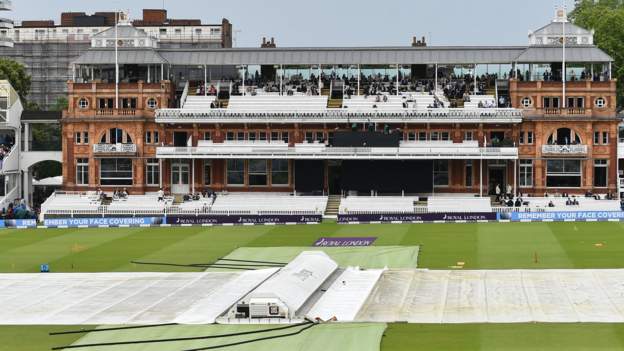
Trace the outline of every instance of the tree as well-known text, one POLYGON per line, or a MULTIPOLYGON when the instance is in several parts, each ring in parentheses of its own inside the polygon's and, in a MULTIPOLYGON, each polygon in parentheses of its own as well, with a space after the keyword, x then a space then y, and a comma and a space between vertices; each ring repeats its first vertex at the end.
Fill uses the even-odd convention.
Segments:
POLYGON ((62 175, 62 164, 56 161, 47 160, 49 161, 43 161, 36 164, 32 167, 32 175, 35 180, 39 180, 62 175))
POLYGON ((613 77, 618 79, 617 90, 617 100, 620 107, 624 105, 624 1, 620 0, 576 0, 575 8, 570 15, 572 22, 581 27, 594 30, 594 44, 604 51, 614 59, 612 70, 613 77))
POLYGON ((62 111, 68 108, 68 99, 64 96, 58 96, 51 108, 49 109, 52 111, 62 111))
POLYGON ((21 99, 24 104, 27 100, 26 98, 30 91, 31 85, 31 78, 26 72, 25 67, 21 64, 15 61, 5 58, 0 58, 0 80, 8 80, 17 92, 21 99))

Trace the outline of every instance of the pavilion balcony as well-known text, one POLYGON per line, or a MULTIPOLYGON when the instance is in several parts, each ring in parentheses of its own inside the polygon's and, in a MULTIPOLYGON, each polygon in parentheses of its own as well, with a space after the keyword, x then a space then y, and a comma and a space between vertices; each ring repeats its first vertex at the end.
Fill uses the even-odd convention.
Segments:
POLYGON ((309 123, 340 123, 351 122, 355 123, 374 122, 390 122, 447 123, 518 123, 522 121, 523 114, 522 110, 511 108, 483 108, 479 109, 451 108, 438 108, 383 110, 370 109, 366 110, 355 110, 325 108, 317 110, 267 111, 256 112, 251 110, 241 111, 226 109, 161 109, 156 112, 156 123, 163 123, 264 123, 281 123, 286 122, 309 123))
POLYGON ((96 112, 96 116, 135 116, 136 114, 136 109, 132 108, 111 109, 107 108, 102 108, 104 109, 97 109, 96 112))
POLYGON ((582 155, 586 155, 588 152, 588 145, 575 144, 577 145, 542 145, 542 154, 546 155, 555 156, 582 155))
MULTIPOLYGON (((82 83, 70 82, 70 91, 91 92, 115 92, 116 87, 114 82, 104 82, 95 81, 91 82, 86 82, 82 83)), ((121 93, 126 92, 130 92, 135 93, 140 91, 149 90, 160 91, 163 87, 162 83, 146 83, 144 81, 133 83, 122 82, 117 85, 121 93)), ((168 82, 162 82, 168 84, 168 82)))
POLYGON ((368 160, 415 160, 454 159, 518 159, 518 151, 517 147, 480 147, 477 141, 459 143, 445 142, 411 142, 403 143, 398 147, 332 147, 324 144, 308 143, 296 144, 290 147, 287 143, 251 142, 202 143, 196 147, 157 147, 157 157, 163 159, 290 159, 343 160, 347 159, 368 160))
POLYGON ((129 144, 117 143, 115 144, 93 144, 93 150, 94 154, 98 155, 132 155, 137 153, 137 144, 129 144))
POLYGON ((536 109, 536 114, 542 114, 548 116, 586 116, 588 111, 591 111, 584 108, 544 108, 542 109, 536 109))

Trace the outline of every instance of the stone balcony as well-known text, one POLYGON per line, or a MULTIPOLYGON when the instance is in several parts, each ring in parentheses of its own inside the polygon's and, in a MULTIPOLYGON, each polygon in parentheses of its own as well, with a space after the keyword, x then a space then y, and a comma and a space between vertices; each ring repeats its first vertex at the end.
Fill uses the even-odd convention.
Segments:
POLYGON ((117 143, 115 144, 93 144, 93 150, 94 154, 100 155, 104 154, 109 155, 129 155, 137 153, 137 144, 129 144, 117 143))
POLYGON ((582 155, 586 155, 588 152, 588 146, 586 145, 576 144, 578 145, 542 145, 542 154, 546 155, 555 156, 582 155))

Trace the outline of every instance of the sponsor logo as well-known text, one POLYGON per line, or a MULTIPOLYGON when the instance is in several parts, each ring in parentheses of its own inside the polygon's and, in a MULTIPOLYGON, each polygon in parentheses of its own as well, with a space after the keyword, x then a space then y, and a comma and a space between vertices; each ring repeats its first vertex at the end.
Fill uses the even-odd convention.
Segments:
POLYGON ((240 215, 236 216, 220 215, 215 215, 213 216, 177 216, 167 217, 167 223, 180 225, 183 224, 269 224, 273 223, 277 224, 282 223, 317 223, 321 221, 321 216, 277 215, 258 216, 252 215, 240 215))
POLYGON ((6 227, 10 228, 17 227, 36 227, 38 222, 34 219, 8 219, 6 220, 0 220, 0 227, 6 227))
POLYGON ((53 227, 60 226, 76 227, 79 226, 97 226, 104 225, 113 226, 128 225, 133 226, 144 225, 159 224, 163 223, 163 217, 129 217, 127 218, 64 218, 44 219, 44 225, 53 227))
POLYGON ((379 215, 367 214, 361 214, 339 215, 338 220, 339 223, 357 222, 372 222, 376 221, 383 222, 409 222, 442 221, 467 221, 490 220, 497 220, 497 213, 425 213, 423 214, 383 214, 379 215))
POLYGON ((423 220, 421 216, 419 215, 380 215, 379 220, 380 221, 384 222, 399 221, 421 221, 423 220))
POLYGON ((297 278, 302 281, 305 281, 310 278, 313 277, 313 272, 309 270, 305 269, 302 269, 301 271, 294 273, 293 274, 294 277, 297 278))
POLYGON ((319 247, 349 247, 368 246, 372 245, 376 238, 377 237, 320 237, 312 246, 319 247))
POLYGON ((597 220, 620 219, 624 219, 624 212, 620 211, 579 211, 557 212, 513 212, 511 215, 511 220, 515 221, 526 220, 533 220, 537 221, 544 220, 562 221, 567 220, 582 220, 593 219, 597 220))

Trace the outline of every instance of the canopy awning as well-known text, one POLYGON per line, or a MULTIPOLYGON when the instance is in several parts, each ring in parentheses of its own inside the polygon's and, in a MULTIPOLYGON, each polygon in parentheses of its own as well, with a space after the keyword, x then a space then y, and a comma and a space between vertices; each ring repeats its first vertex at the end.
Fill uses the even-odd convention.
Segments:
MULTIPOLYGON (((159 53, 151 49, 118 49, 118 60, 119 64, 164 64, 168 63, 159 53)), ((92 49, 83 53, 73 64, 84 65, 92 65, 115 64, 115 53, 114 49, 92 49)))

